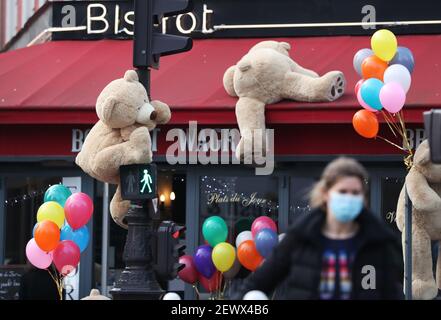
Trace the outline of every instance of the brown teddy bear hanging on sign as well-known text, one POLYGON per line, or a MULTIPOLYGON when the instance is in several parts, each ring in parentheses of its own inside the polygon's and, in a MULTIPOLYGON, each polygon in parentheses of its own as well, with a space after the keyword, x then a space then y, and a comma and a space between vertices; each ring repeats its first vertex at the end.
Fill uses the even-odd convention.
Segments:
POLYGON ((110 205, 110 211, 113 219, 118 225, 127 228, 124 218, 128 211, 131 202, 122 200, 120 186, 119 167, 123 165, 148 163, 152 162, 151 139, 149 131, 153 130, 157 124, 165 124, 170 120, 171 116, 170 108, 165 104, 159 101, 149 101, 146 90, 139 81, 136 71, 130 70, 125 73, 124 78, 115 80, 108 84, 99 95, 96 105, 96 111, 100 120, 96 123, 87 136, 81 151, 76 158, 76 164, 92 177, 103 182, 119 185, 110 205))
MULTIPOLYGON (((433 164, 430 160, 430 148, 427 140, 424 140, 418 147, 415 153, 412 166, 405 180, 405 186, 412 202, 412 295, 414 299, 430 300, 436 297, 438 293, 438 288, 441 288, 441 246, 438 247, 438 259, 436 267, 436 283, 434 278, 433 271, 432 250, 431 241, 441 241, 441 165, 433 164)), ((403 188, 398 199, 396 224, 402 233, 402 237, 403 251, 405 246, 405 230, 404 226, 405 214, 405 189, 403 188)))
POLYGON ((346 82, 343 73, 339 71, 331 71, 320 77, 317 73, 302 67, 289 57, 290 46, 287 42, 264 41, 257 44, 235 65, 228 68, 225 73, 223 79, 224 87, 228 94, 239 99, 236 105, 236 116, 241 135, 241 139, 236 150, 236 158, 244 160, 252 155, 244 154, 244 145, 261 148, 261 150, 252 149, 254 153, 265 154, 265 136, 262 137, 262 141, 253 141, 253 130, 265 130, 265 106, 286 99, 308 102, 333 101, 343 95, 346 82))

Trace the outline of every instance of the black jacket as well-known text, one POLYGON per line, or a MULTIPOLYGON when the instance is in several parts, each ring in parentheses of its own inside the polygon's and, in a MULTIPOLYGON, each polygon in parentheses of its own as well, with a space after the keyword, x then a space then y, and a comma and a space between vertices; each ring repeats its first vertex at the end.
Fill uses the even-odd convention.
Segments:
MULTIPOLYGON (((270 257, 252 274, 245 280, 237 294, 232 297, 236 299, 241 299, 245 293, 251 290, 260 290, 270 296, 273 290, 282 283, 285 290, 283 296, 277 295, 278 299, 319 299, 319 287, 322 263, 322 256, 323 250, 320 238, 326 215, 321 209, 317 209, 300 217, 287 233, 285 237, 275 249, 270 257)), ((358 237, 359 244, 352 266, 352 286, 351 299, 375 300, 380 299, 399 299, 403 298, 402 286, 400 282, 399 248, 396 240, 391 232, 369 211, 363 210, 356 220, 360 226, 358 237), (362 280, 368 274, 374 274, 361 269, 367 265, 373 266, 375 270, 375 289, 363 289, 362 280)))

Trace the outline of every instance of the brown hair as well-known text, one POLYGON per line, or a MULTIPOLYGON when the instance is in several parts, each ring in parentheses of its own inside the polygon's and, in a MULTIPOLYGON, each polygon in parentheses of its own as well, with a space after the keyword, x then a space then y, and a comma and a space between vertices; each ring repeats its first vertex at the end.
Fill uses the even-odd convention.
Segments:
POLYGON ((365 194, 367 186, 365 182, 368 178, 368 174, 366 170, 359 162, 354 159, 345 157, 339 157, 328 164, 324 170, 319 181, 315 184, 310 193, 310 206, 313 208, 322 207, 325 203, 324 198, 324 194, 343 177, 357 177, 362 181, 363 191, 365 194))

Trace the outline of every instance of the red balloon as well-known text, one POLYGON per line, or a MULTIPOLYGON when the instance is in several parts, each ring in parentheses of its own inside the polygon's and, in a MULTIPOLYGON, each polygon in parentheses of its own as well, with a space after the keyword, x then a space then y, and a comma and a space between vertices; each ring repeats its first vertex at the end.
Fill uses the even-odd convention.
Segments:
POLYGON ((219 289, 220 288, 221 280, 221 273, 218 271, 216 271, 211 278, 206 278, 200 274, 198 274, 199 278, 199 281, 204 288, 210 293, 219 289))
POLYGON ((181 264, 185 264, 185 267, 181 270, 178 273, 179 278, 185 282, 190 284, 194 284, 198 279, 198 272, 193 261, 193 260, 192 256, 188 255, 184 255, 179 258, 179 263, 181 264))
POLYGON ((64 208, 65 214, 66 219, 70 227, 74 230, 78 229, 84 226, 88 222, 92 215, 93 211, 93 202, 89 196, 84 193, 79 192, 73 194, 66 200, 64 208))
POLYGON ((251 231, 254 238, 258 232, 263 229, 267 228, 277 232, 277 227, 275 223, 270 217, 266 216, 261 216, 257 218, 256 218, 252 224, 251 229, 251 231))
POLYGON ((53 252, 53 261, 58 271, 63 275, 67 275, 77 267, 80 260, 80 249, 77 244, 70 240, 64 240, 59 243, 57 247, 53 252))

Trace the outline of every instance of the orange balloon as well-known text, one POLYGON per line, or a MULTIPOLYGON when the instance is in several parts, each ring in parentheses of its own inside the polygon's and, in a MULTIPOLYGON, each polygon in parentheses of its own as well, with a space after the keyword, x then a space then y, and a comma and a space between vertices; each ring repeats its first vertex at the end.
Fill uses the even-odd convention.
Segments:
POLYGON ((49 220, 45 220, 40 222, 39 222, 34 234, 35 241, 40 249, 47 252, 51 251, 56 248, 60 240, 60 230, 58 226, 53 222, 49 220))
POLYGON ((251 271, 254 271, 259 267, 263 260, 262 256, 259 254, 256 248, 255 244, 253 240, 246 240, 241 243, 238 248, 237 255, 238 258, 240 263, 246 268, 251 271))
POLYGON ((361 66, 362 74, 364 79, 375 78, 379 79, 379 80, 383 81, 384 72, 388 67, 388 63, 382 60, 376 56, 371 56, 364 59, 361 66))
POLYGON ((354 114, 352 122, 355 130, 358 134, 366 138, 373 138, 377 136, 379 129, 379 124, 376 115, 371 112, 367 110, 363 109, 364 110, 360 110, 354 114))

